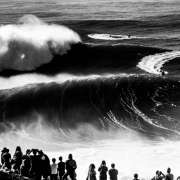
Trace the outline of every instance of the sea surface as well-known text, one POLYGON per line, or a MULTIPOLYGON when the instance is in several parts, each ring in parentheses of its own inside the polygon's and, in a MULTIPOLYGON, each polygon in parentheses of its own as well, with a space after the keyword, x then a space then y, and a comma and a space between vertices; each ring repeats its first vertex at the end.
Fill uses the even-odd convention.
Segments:
POLYGON ((89 163, 95 163, 97 169, 102 160, 106 160, 109 167, 111 163, 115 163, 119 173, 119 179, 123 180, 132 179, 134 173, 139 173, 140 179, 151 179, 157 169, 161 170, 165 173, 167 167, 171 167, 176 178, 179 174, 180 150, 180 37, 180 2, 176 0, 82 0, 53 0, 49 1, 41 0, 0 0, 0 7, 0 145, 0 149, 5 146, 9 147, 12 153, 17 145, 22 146, 23 150, 27 148, 36 148, 43 149, 51 158, 63 155, 65 161, 69 153, 73 154, 78 163, 77 176, 78 180, 86 179, 89 163))

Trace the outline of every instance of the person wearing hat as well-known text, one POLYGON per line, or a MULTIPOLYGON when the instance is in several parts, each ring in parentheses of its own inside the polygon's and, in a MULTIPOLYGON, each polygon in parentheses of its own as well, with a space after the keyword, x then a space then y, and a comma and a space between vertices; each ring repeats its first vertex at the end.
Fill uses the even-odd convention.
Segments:
POLYGON ((5 148, 4 147, 1 154, 1 158, 2 168, 5 169, 10 170, 11 168, 11 154, 9 153, 9 149, 5 148))
POLYGON ((1 151, 1 164, 4 164, 3 158, 2 158, 4 153, 5 153, 7 148, 5 146, 1 151))

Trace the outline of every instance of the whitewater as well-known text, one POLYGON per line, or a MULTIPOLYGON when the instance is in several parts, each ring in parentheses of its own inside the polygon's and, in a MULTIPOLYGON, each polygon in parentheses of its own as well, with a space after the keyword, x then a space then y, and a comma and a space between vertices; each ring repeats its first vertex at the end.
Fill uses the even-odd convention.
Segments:
POLYGON ((75 44, 81 42, 79 35, 65 26, 52 24, 48 24, 44 22, 37 17, 33 15, 26 15, 19 19, 17 24, 1 25, 0 28, 0 71, 7 69, 17 70, 22 71, 28 71, 33 70, 42 65, 50 62, 55 54, 61 55, 66 54, 69 49, 70 49, 72 44, 75 44))
MULTIPOLYGON (((150 180, 154 175, 156 170, 160 170, 165 173, 167 168, 167 167, 171 167, 173 171, 175 178, 179 176, 179 165, 180 158, 176 152, 179 151, 179 142, 175 142, 162 139, 161 141, 154 142, 143 139, 136 134, 125 134, 121 133, 112 135, 109 131, 110 136, 108 137, 107 133, 101 134, 92 128, 91 127, 91 132, 95 138, 102 135, 107 139, 97 140, 91 140, 81 141, 77 140, 72 142, 72 138, 73 140, 76 135, 78 138, 78 131, 71 134, 74 136, 69 136, 69 140, 64 141, 58 138, 58 133, 50 128, 46 129, 42 125, 38 125, 24 128, 24 130, 17 132, 11 132, 8 134, 2 134, 3 138, 0 139, 0 143, 10 148, 12 154, 17 144, 22 146, 24 152, 26 148, 36 148, 43 149, 45 153, 47 153, 51 160, 53 158, 59 159, 59 156, 63 156, 64 160, 67 159, 69 153, 73 154, 74 158, 77 162, 77 179, 85 179, 87 176, 89 164, 94 163, 96 166, 96 172, 102 160, 106 160, 108 168, 112 164, 110 163, 115 163, 117 168, 119 172, 118 178, 122 180, 127 180, 132 179, 135 172, 139 174, 139 179, 145 179, 150 180)), ((98 171, 97 173, 97 179, 98 177, 98 171)))
MULTIPOLYGON (((150 55, 145 57, 141 59, 137 66, 138 67, 143 70, 149 73, 155 74, 158 75, 162 75, 163 70, 162 69, 164 64, 170 61, 180 57, 180 51, 171 51, 169 52, 161 53, 153 55, 150 55)), ((169 72, 164 71, 164 74, 166 74, 169 72)))
POLYGON ((100 40, 109 40, 114 41, 123 40, 127 40, 142 39, 148 39, 148 37, 144 37, 136 36, 128 34, 128 35, 112 34, 88 34, 88 37, 93 39, 100 40))

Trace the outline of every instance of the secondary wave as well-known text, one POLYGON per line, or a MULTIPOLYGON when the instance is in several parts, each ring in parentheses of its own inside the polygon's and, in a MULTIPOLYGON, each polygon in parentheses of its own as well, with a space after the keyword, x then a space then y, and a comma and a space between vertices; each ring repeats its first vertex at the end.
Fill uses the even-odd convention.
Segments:
POLYGON ((88 37, 93 39, 102 40, 113 40, 111 41, 119 40, 123 40, 138 39, 143 39, 147 37, 140 37, 128 35, 122 35, 108 34, 99 34, 95 33, 97 34, 89 34, 88 37))
MULTIPOLYGON (((162 74, 162 68, 164 64, 176 58, 180 57, 180 51, 172 51, 170 52, 160 53, 153 55, 149 55, 143 58, 142 59, 138 64, 137 67, 138 67, 143 70, 150 73, 160 75, 162 74)), ((163 72, 166 74, 169 72, 163 72)))
POLYGON ((33 70, 43 64, 50 62, 52 59, 54 54, 58 54, 62 55, 66 53, 71 47, 71 45, 80 42, 81 40, 78 34, 68 28, 64 26, 52 24, 48 24, 42 21, 35 16, 31 15, 26 15, 19 20, 17 24, 13 24, 5 25, 0 26, 0 71, 7 69, 18 70, 20 71, 33 70))
MULTIPOLYGON (((155 48, 141 46, 133 45, 126 45, 116 44, 112 45, 98 44, 90 43, 92 44, 84 43, 79 43, 71 46, 71 48, 66 54, 62 55, 55 55, 52 60, 48 63, 40 66, 33 70, 27 73, 36 73, 50 75, 56 75, 60 73, 76 74, 77 75, 82 74, 86 75, 93 74, 104 74, 111 73, 115 74, 122 73, 136 73, 137 71, 136 66, 140 59, 148 55, 167 51, 167 50, 155 48)), ((13 70, 5 70, 1 72, 0 71, 0 75, 8 77, 14 75, 25 73, 28 72, 23 71, 13 70)))

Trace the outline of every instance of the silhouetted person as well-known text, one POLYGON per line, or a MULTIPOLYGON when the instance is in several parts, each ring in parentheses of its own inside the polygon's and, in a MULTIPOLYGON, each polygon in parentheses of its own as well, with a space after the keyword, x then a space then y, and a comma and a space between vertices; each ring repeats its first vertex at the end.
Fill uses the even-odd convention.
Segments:
POLYGON ((32 149, 32 151, 33 155, 30 156, 31 160, 30 177, 31 176, 33 180, 41 180, 41 169, 40 156, 38 154, 38 150, 36 149, 32 149))
POLYGON ((109 171, 110 180, 117 180, 118 178, 117 179, 118 174, 118 170, 116 169, 115 168, 115 164, 113 164, 115 163, 111 164, 111 169, 109 171))
POLYGON ((1 151, 1 162, 2 166, 4 163, 3 158, 2 158, 4 153, 6 152, 7 148, 5 146, 1 151))
POLYGON ((2 164, 2 169, 4 169, 8 171, 9 170, 11 170, 11 154, 9 153, 9 149, 5 148, 2 150, 1 158, 2 164))
POLYGON ((72 154, 69 154, 68 159, 65 164, 66 170, 66 172, 63 177, 63 180, 66 179, 67 179, 68 176, 70 176, 71 180, 75 180, 76 179, 76 175, 75 171, 77 167, 76 161, 74 160, 73 159, 72 154))
POLYGON ((51 169, 49 157, 41 150, 39 151, 40 165, 41 169, 40 169, 42 177, 43 175, 44 180, 46 180, 48 177, 49 176, 51 175, 51 169))
POLYGON ((20 167, 22 163, 22 158, 23 154, 21 150, 21 147, 19 146, 17 146, 12 160, 13 167, 14 171, 20 173, 20 167))
POLYGON ((88 180, 96 180, 97 179, 96 176, 95 165, 94 164, 90 164, 87 178, 85 179, 88 180))
POLYGON ((65 163, 61 160, 63 160, 62 156, 59 157, 58 169, 59 179, 62 180, 63 177, 65 173, 65 163))
POLYGON ((102 180, 107 180, 107 173, 108 169, 106 165, 106 162, 103 160, 98 170, 100 173, 99 179, 102 180))
POLYGON ((152 179, 153 180, 161 180, 166 176, 160 171, 158 170, 157 169, 156 174, 152 179))
POLYGON ((22 156, 22 161, 21 170, 20 171, 22 176, 29 177, 30 173, 31 163, 31 159, 30 155, 31 151, 32 150, 28 149, 26 150, 26 154, 22 156))
POLYGON ((140 180, 138 178, 138 174, 136 172, 134 175, 134 179, 132 180, 140 180))
POLYGON ((58 171, 57 173, 58 165, 56 163, 56 159, 54 158, 52 159, 51 170, 51 180, 57 180, 57 179, 58 171))
POLYGON ((169 167, 167 170, 167 173, 165 177, 165 180, 173 180, 174 179, 174 175, 171 173, 171 169, 169 167))

